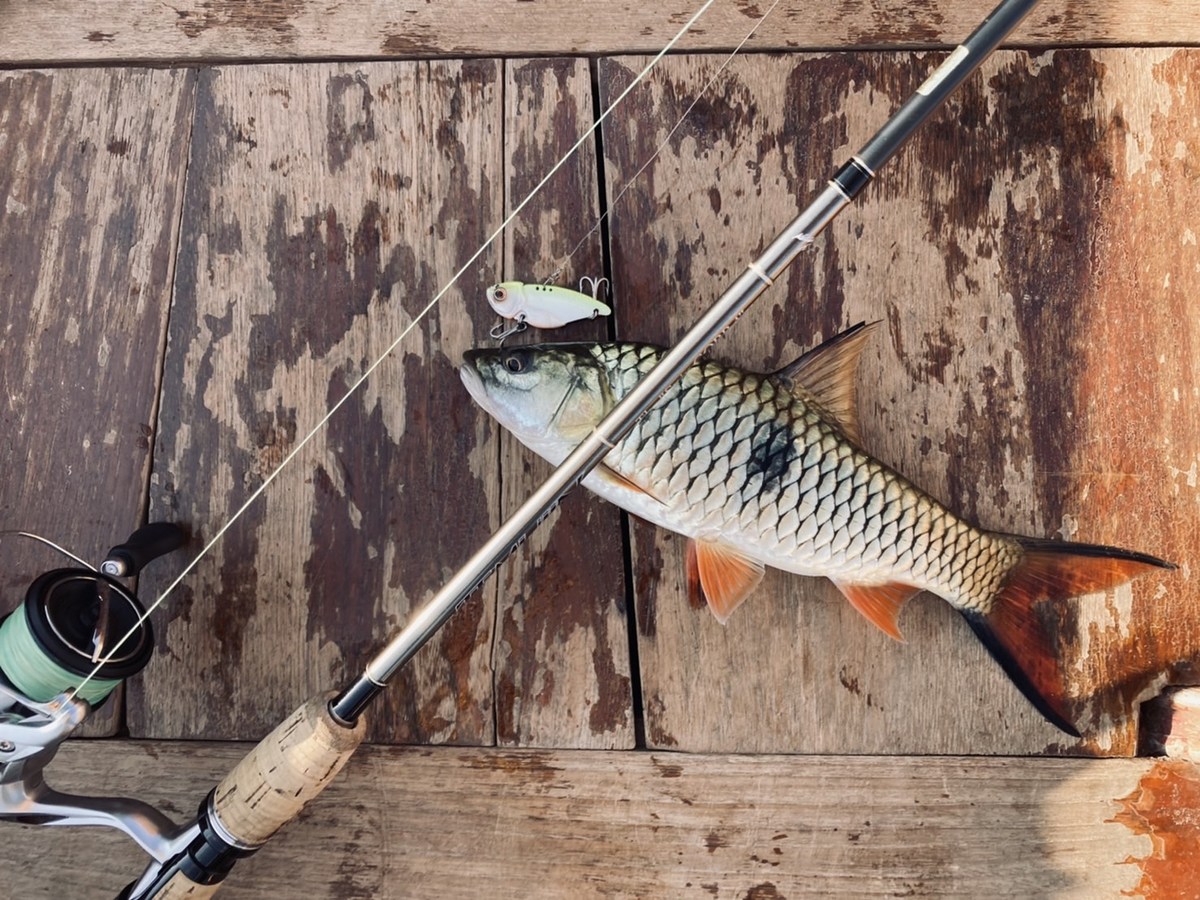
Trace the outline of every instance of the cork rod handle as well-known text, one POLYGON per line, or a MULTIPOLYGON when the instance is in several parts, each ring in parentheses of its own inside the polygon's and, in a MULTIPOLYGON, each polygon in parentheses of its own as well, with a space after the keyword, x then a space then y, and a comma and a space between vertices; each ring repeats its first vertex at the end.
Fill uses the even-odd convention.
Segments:
POLYGON ((309 700, 280 724, 234 767, 216 788, 213 805, 221 826, 242 845, 253 848, 264 844, 273 834, 298 815, 307 803, 318 795, 336 776, 362 741, 365 731, 365 721, 361 716, 352 728, 332 718, 328 706, 330 696, 322 695, 309 700))
POLYGON ((363 740, 366 724, 361 716, 349 727, 330 713, 330 694, 314 697, 297 709, 264 738, 218 784, 197 821, 198 835, 170 859, 162 862, 150 882, 140 889, 132 884, 120 897, 141 900, 200 900, 213 896, 237 859, 258 849, 306 807, 336 776, 363 740))

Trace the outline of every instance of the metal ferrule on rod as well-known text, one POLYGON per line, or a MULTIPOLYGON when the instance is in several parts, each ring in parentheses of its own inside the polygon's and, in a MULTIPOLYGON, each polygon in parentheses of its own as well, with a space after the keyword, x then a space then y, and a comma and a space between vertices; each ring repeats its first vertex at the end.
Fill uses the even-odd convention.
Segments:
POLYGON ((1038 0, 1005 0, 844 167, 837 172, 820 195, 778 236, 683 337, 507 521, 489 539, 432 599, 412 615, 405 627, 370 661, 362 675, 331 702, 330 713, 342 722, 353 723, 394 674, 423 645, 560 500, 562 496, 596 466, 637 420, 708 346, 745 311, 812 240, 859 193, 923 121, 963 79, 967 77, 1032 8, 1038 0))

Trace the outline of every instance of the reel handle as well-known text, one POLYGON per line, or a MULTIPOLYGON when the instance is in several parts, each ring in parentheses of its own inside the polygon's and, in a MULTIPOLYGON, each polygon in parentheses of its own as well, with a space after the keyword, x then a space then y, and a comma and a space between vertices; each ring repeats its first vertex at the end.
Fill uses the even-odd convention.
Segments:
POLYGON ((149 523, 136 530, 125 542, 110 549, 101 567, 102 572, 111 576, 132 577, 153 560, 183 546, 187 539, 187 533, 176 524, 164 522, 149 523))

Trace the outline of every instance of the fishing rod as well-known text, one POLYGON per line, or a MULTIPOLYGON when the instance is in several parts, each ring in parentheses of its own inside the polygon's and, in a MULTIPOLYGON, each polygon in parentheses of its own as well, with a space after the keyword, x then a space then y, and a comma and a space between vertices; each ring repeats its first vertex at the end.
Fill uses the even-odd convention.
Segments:
POLYGON ((118 581, 182 542, 180 533, 159 522, 111 551, 98 572, 91 569, 57 570, 35 581, 24 603, 0 625, 0 775, 0 818, 43 824, 100 824, 120 829, 133 838, 153 860, 140 878, 121 893, 122 900, 213 896, 238 859, 257 851, 331 782, 364 738, 366 709, 396 674, 552 510, 613 448, 652 404, 780 275, 844 207, 853 201, 908 139, 1036 5, 1037 0, 1003 0, 858 152, 837 170, 817 198, 791 222, 663 358, 526 501, 369 662, 360 676, 338 692, 310 698, 253 748, 202 801, 196 818, 181 826, 147 804, 124 798, 89 798, 59 794, 46 786, 43 771, 63 740, 120 681, 145 665, 153 645, 143 609, 133 592, 118 581), (102 670, 96 692, 66 691, 46 696, 61 679, 89 671, 77 657, 87 654, 94 665, 116 619, 128 620, 135 651, 123 651, 124 667, 102 670), (52 664, 63 670, 50 680, 43 676, 52 664))

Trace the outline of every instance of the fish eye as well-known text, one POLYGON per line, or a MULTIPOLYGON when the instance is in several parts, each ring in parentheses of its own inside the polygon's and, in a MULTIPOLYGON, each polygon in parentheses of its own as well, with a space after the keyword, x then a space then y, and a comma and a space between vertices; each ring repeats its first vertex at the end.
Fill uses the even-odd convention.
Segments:
POLYGON ((525 362, 521 357, 516 354, 510 354, 505 359, 503 363, 506 369, 511 373, 517 374, 523 372, 526 366, 525 362))
POLYGON ((497 285, 493 290, 493 297, 496 302, 504 302, 507 298, 507 290, 497 285))

